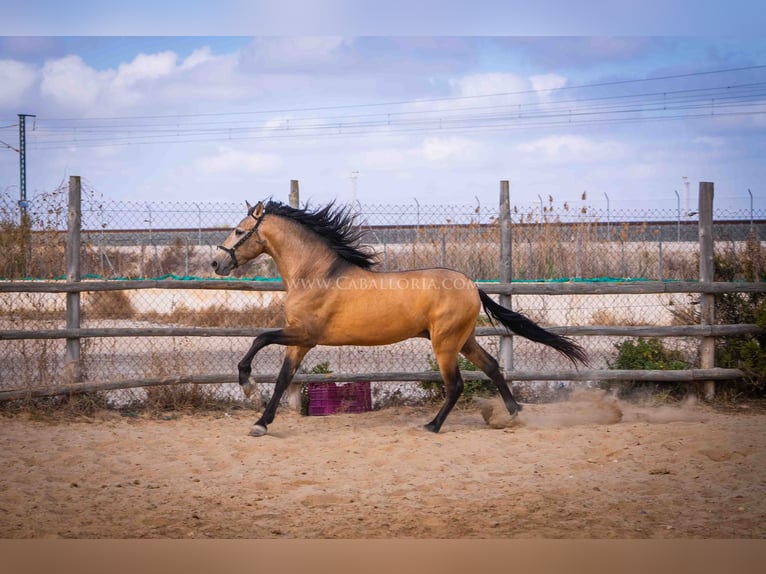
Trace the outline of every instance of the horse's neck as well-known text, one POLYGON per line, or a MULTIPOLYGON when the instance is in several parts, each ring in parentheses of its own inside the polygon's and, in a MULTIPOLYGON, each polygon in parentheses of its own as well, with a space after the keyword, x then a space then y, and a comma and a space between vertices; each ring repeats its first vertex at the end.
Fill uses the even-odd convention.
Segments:
POLYGON ((296 279, 322 277, 326 275, 336 256, 321 239, 312 237, 311 233, 292 221, 286 220, 276 225, 264 226, 262 232, 267 240, 269 254, 273 258, 283 280, 289 285, 296 285, 296 279))

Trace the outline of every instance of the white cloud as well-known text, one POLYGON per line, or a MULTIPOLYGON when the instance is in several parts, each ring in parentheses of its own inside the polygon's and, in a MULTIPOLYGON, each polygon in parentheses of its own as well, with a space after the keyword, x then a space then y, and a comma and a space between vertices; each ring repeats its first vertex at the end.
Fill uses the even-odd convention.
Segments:
POLYGON ((529 142, 516 145, 514 149, 520 153, 539 158, 549 162, 563 162, 580 161, 589 162, 615 160, 625 154, 624 146, 614 141, 599 142, 583 136, 569 135, 557 135, 542 138, 529 142))
POLYGON ((84 111, 96 103, 104 88, 114 76, 114 71, 99 72, 84 63, 80 56, 71 55, 63 58, 49 61, 44 64, 42 71, 41 91, 42 95, 67 108, 73 108, 84 111))
POLYGON ((286 69, 305 68, 333 62, 337 59, 341 50, 348 43, 343 37, 323 36, 301 36, 297 37, 263 37, 257 38, 241 53, 242 63, 247 67, 253 65, 267 69, 279 69, 283 71, 286 69))
POLYGON ((548 99, 552 90, 558 89, 566 85, 567 81, 565 77, 555 74, 546 74, 542 75, 530 76, 530 82, 534 90, 538 93, 538 97, 544 100, 548 99))
MULTIPOLYGON (((151 54, 142 53, 112 69, 98 70, 90 66, 79 57, 74 55, 48 61, 42 66, 40 89, 41 95, 58 108, 73 113, 93 111, 95 115, 104 116, 116 113, 141 113, 143 105, 151 105, 154 110, 194 101, 196 106, 213 102, 218 106, 222 103, 249 98, 258 93, 258 87, 238 71, 236 57, 230 55, 214 56, 206 46, 193 52, 181 62, 176 52, 168 51, 151 54)), ((3 69, 0 64, 0 80, 3 69)))
POLYGON ((717 149, 722 147, 726 143, 725 139, 721 137, 705 136, 701 136, 694 139, 693 142, 712 148, 717 149))
POLYGON ((511 93, 523 92, 528 90, 530 86, 529 82, 524 78, 511 73, 482 73, 478 74, 468 75, 458 79, 449 80, 455 95, 462 97, 481 96, 490 94, 511 93))
POLYGON ((209 61, 214 58, 209 47, 203 47, 192 52, 183 62, 180 67, 185 70, 190 69, 209 61))
POLYGON ((358 163, 366 169, 377 170, 387 170, 400 168, 409 163, 413 154, 404 149, 390 148, 379 148, 370 150, 363 153, 358 163))
POLYGON ((115 87, 119 88, 132 86, 139 82, 146 80, 153 80, 168 76, 175 71, 178 57, 174 52, 167 51, 154 54, 138 54, 131 62, 120 64, 117 70, 117 75, 113 82, 115 87))
MULTIPOLYGON (((483 73, 470 75, 450 80, 453 94, 459 97, 476 97, 494 95, 512 95, 512 104, 534 103, 538 101, 546 102, 550 100, 551 92, 564 86, 567 82, 567 78, 556 74, 550 74, 534 75, 527 78, 510 73, 483 73)), ((491 100, 487 99, 488 105, 491 100)))
POLYGON ((449 137, 427 137, 418 143, 407 146, 398 147, 374 146, 361 153, 355 163, 366 170, 382 170, 386 171, 401 170, 415 170, 432 167, 442 167, 446 164, 452 167, 475 166, 485 161, 491 154, 483 143, 464 137, 453 136, 449 137))
POLYGON ((420 153, 427 161, 436 162, 450 162, 456 164, 472 163, 481 158, 484 152, 484 146, 478 142, 467 138, 457 137, 449 137, 445 138, 431 137, 424 140, 420 153))
POLYGON ((19 106, 25 93, 31 88, 36 79, 36 72, 32 66, 12 60, 4 59, 0 61, 0 106, 15 107, 19 106))
POLYGON ((242 174, 258 174, 271 172, 281 167, 282 161, 280 157, 275 154, 256 152, 247 152, 222 146, 215 155, 204 158, 199 163, 201 170, 208 173, 242 174))

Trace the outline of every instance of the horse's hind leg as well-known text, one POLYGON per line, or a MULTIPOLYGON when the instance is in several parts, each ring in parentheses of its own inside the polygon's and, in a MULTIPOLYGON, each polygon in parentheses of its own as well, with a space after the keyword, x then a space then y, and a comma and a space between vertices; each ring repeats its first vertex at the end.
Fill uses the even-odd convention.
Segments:
POLYGON ((457 352, 436 352, 436 358, 445 387, 446 391, 446 399, 444 404, 433 420, 424 426, 426 429, 435 433, 439 431, 445 420, 453 408, 463 391, 464 385, 458 366, 457 357, 457 352))
POLYGON ((249 434, 252 436, 263 436, 267 431, 267 427, 274 420, 277 408, 283 394, 288 387, 301 363, 306 354, 312 347, 289 346, 286 350, 285 358, 278 376, 273 394, 260 418, 254 425, 249 434))
POLYGON ((511 415, 517 414, 523 407, 516 401, 501 372, 497 361, 483 348, 478 343, 473 334, 464 345, 461 350, 462 354, 486 374, 487 374, 496 385, 507 409, 511 415))

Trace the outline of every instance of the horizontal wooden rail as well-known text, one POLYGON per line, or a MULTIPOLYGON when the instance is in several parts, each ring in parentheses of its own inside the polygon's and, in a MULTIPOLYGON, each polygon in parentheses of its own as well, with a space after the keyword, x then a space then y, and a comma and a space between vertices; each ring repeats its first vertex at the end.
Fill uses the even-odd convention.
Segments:
MULTIPOLYGON (((0 330, 0 340, 47 339, 121 337, 255 337, 265 332, 276 330, 271 328, 155 327, 145 328, 91 328, 36 330, 0 330)), ((646 337, 701 337, 706 336, 721 337, 763 334, 766 329, 754 324, 738 324, 734 325, 693 325, 671 326, 589 326, 545 327, 552 332, 568 336, 646 337)), ((480 327, 476 329, 476 336, 508 336, 508 332, 503 329, 488 327, 480 327)))
POLYGON ((599 282, 590 282, 530 283, 495 284, 477 283, 479 287, 489 294, 522 295, 530 294, 543 295, 606 295, 647 294, 696 293, 714 294, 740 292, 766 292, 766 282, 712 282, 678 281, 599 282))
MULTIPOLYGON (((729 380, 741 378, 744 374, 738 369, 711 368, 706 369, 672 370, 591 370, 517 371, 505 372, 506 381, 528 381, 551 380, 586 381, 599 380, 630 381, 683 382, 710 380, 729 380)), ((14 389, 0 390, 0 401, 19 400, 51 396, 168 385, 191 384, 237 384, 237 374, 184 376, 53 385, 26 389, 14 389)), ((292 381, 296 383, 323 382, 396 382, 441 381, 440 373, 433 371, 416 372, 297 374, 292 381)), ((490 380, 483 373, 475 371, 461 371, 464 380, 490 380)), ((277 374, 252 376, 251 381, 257 383, 274 383, 277 374)))
POLYGON ((166 289, 177 290, 181 289, 198 290, 228 290, 266 292, 273 291, 277 292, 285 290, 283 281, 267 281, 209 280, 169 280, 137 280, 85 281, 69 283, 62 281, 6 281, 0 282, 0 292, 27 292, 50 293, 87 292, 154 289, 166 289))
MULTIPOLYGON (((489 294, 516 295, 528 294, 549 295, 577 294, 582 295, 700 293, 713 294, 739 292, 766 292, 766 282, 735 282, 655 281, 623 282, 614 282, 490 283, 478 282, 477 286, 489 294)), ((284 282, 268 281, 263 282, 255 281, 225 280, 208 279, 191 281, 166 279, 168 280, 128 280, 65 282, 61 281, 0 281, 0 293, 16 292, 63 293, 150 289, 228 290, 262 292, 276 292, 285 290, 284 282)))
POLYGON ((217 328, 195 327, 152 327, 148 328, 91 328, 40 330, 28 330, 24 331, 12 330, 0 330, 0 340, 84 338, 123 337, 255 337, 265 332, 276 330, 271 328, 217 328))

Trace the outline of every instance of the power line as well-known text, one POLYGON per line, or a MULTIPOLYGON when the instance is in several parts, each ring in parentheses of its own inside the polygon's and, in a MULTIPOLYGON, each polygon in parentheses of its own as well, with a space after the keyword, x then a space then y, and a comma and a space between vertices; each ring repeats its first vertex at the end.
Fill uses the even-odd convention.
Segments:
MULTIPOLYGON (((463 133, 471 133, 514 130, 588 126, 627 123, 642 123, 685 120, 697 120, 701 119, 766 115, 766 110, 755 112, 720 112, 711 116, 710 112, 693 114, 679 114, 656 117, 605 119, 591 118, 586 120, 574 121, 565 118, 560 120, 532 123, 500 123, 479 127, 474 125, 445 127, 441 129, 410 127, 405 127, 375 133, 376 136, 390 136, 435 133, 439 132, 446 133, 458 132, 463 133)), ((318 137, 335 139, 373 135, 369 132, 353 131, 344 131, 339 129, 334 132, 320 133, 294 133, 287 132, 263 134, 253 134, 220 138, 196 138, 190 137, 186 139, 138 141, 111 141, 107 143, 81 142, 72 142, 66 145, 43 145, 36 148, 43 150, 64 149, 70 147, 95 148, 100 147, 114 147, 159 144, 174 144, 207 143, 216 141, 291 140, 303 140, 309 137, 318 137)))
MULTIPOLYGON (((527 117, 534 114, 545 114, 565 110, 569 113, 588 112, 617 112, 646 110, 648 106, 659 106, 668 110, 716 104, 735 105, 748 102, 758 104, 760 98, 766 97, 766 90, 735 93, 731 90, 721 95, 698 97, 668 97, 664 94, 656 98, 649 98, 627 103, 616 101, 581 106, 571 105, 574 101, 537 103, 532 106, 513 106, 509 105, 420 111, 415 121, 421 120, 428 115, 438 114, 438 118, 472 120, 496 114, 498 110, 506 110, 506 114, 527 117), (480 112, 463 115, 465 111, 480 112)), ((273 129, 289 129, 330 125, 377 125, 403 123, 411 120, 399 119, 406 115, 414 115, 410 112, 399 113, 286 119, 283 125, 270 127, 268 123, 264 124, 236 122, 226 123, 211 122, 188 124, 125 125, 112 127, 104 126, 85 128, 67 128, 42 126, 36 131, 41 140, 50 135, 57 136, 67 133, 75 135, 120 133, 176 133, 189 131, 202 133, 213 131, 222 132, 244 129, 264 128, 273 129)), ((633 96, 623 96, 622 99, 633 98, 633 96)))
MULTIPOLYGON (((337 136, 353 136, 456 131, 489 131, 499 127, 536 129, 548 127, 592 125, 641 121, 663 121, 721 116, 761 115, 766 104, 766 81, 679 89, 668 89, 555 100, 551 96, 544 101, 446 107, 438 106, 415 110, 401 109, 381 112, 322 115, 257 120, 229 119, 221 121, 207 120, 209 116, 238 118, 242 113, 235 113, 100 118, 101 124, 92 125, 94 118, 84 119, 85 125, 55 125, 63 120, 38 120, 34 138, 36 149, 60 149, 68 147, 91 147, 159 143, 163 144, 274 138, 285 139, 337 136), (183 118, 202 121, 175 121, 183 118)), ((499 94, 424 100, 408 100, 407 104, 491 97, 499 94)), ((663 76, 655 79, 678 78, 723 73, 719 71, 663 76)), ((589 87, 651 81, 643 79, 588 84, 589 87)), ((332 106, 323 108, 294 108, 294 110, 345 109, 359 106, 332 106)), ((727 69, 733 71, 759 69, 766 66, 727 69)))
POLYGON ((678 119, 684 116, 678 112, 686 111, 709 110, 708 114, 695 114, 695 117, 713 116, 735 111, 740 115, 761 113, 766 100, 753 100, 753 98, 766 98, 766 91, 739 97, 687 100, 676 103, 653 99, 618 106, 542 107, 519 114, 497 112, 451 116, 444 114, 435 117, 424 114, 420 117, 390 121, 377 116, 357 117, 352 121, 306 121, 278 126, 250 125, 179 128, 169 129, 150 129, 103 132, 96 132, 87 130, 47 134, 42 129, 35 135, 38 149, 69 145, 82 146, 86 144, 108 145, 125 141, 139 143, 153 140, 165 143, 188 141, 190 137, 207 142, 210 138, 229 139, 245 134, 250 136, 289 133, 294 136, 321 135, 328 132, 341 131, 348 135, 362 131, 377 133, 382 130, 402 131, 402 128, 419 128, 437 131, 457 126, 463 126, 479 128, 501 122, 513 122, 520 125, 526 125, 533 121, 537 127, 544 127, 546 121, 553 125, 558 125, 557 120, 564 118, 571 124, 581 124, 583 118, 598 117, 601 121, 617 121, 622 117, 637 115, 647 120, 651 116, 678 119))
POLYGON ((18 153, 20 153, 20 150, 17 148, 1 140, 0 139, 0 144, 1 144, 7 148, 12 150, 18 153))
MULTIPOLYGON (((716 93, 742 93, 742 97, 764 96, 763 93, 752 92, 747 95, 746 90, 766 87, 766 82, 720 86, 708 88, 697 88, 669 91, 659 91, 630 94, 561 100, 553 102, 524 102, 516 104, 500 104, 485 106, 411 110, 330 116, 313 116, 301 118, 288 118, 288 122, 327 121, 346 121, 358 118, 383 118, 430 114, 454 114, 468 111, 512 108, 517 109, 527 109, 544 106, 548 108, 565 105, 576 105, 589 102, 605 102, 603 106, 610 105, 606 102, 655 96, 666 102, 677 102, 696 94, 711 97, 716 93)), ((175 131, 187 126, 193 128, 211 125, 218 126, 251 124, 251 120, 230 120, 225 122, 217 121, 208 121, 188 123, 168 122, 131 124, 91 125, 84 127, 60 126, 46 122, 37 129, 42 133, 52 131, 76 131, 80 134, 122 130, 141 129, 150 132, 164 127, 169 131, 175 131)), ((727 100, 735 96, 727 95, 727 100)))
POLYGON ((757 70, 766 68, 765 64, 710 71, 703 71, 643 78, 609 81, 560 87, 547 90, 539 90, 533 89, 466 96, 455 96, 370 103, 307 107, 258 110, 235 112, 221 112, 185 114, 150 115, 82 118, 49 118, 48 121, 92 121, 115 120, 156 119, 206 117, 237 116, 244 115, 333 110, 405 105, 454 101, 533 94, 543 91, 552 93, 580 89, 624 85, 674 79, 679 79, 736 72, 757 70))

